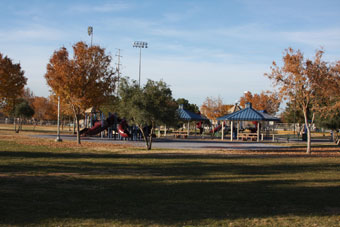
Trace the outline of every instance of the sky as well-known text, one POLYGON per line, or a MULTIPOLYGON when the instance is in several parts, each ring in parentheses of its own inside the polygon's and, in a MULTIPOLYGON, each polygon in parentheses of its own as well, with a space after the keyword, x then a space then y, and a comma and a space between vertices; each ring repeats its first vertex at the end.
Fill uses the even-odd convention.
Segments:
POLYGON ((138 81, 139 59, 139 49, 133 48, 133 41, 144 41, 148 43, 148 49, 142 49, 141 83, 145 83, 148 79, 165 81, 170 87, 175 98, 184 98, 200 106, 207 97, 221 98, 225 104, 232 104, 242 96, 245 90, 256 94, 266 90, 273 90, 271 81, 263 75, 269 73, 272 62, 276 61, 280 66, 284 50, 289 47, 302 50, 306 58, 313 58, 316 50, 321 48, 325 50, 324 60, 331 62, 340 60, 340 0, 287 0, 283 1, 267 0, 128 0, 124 1, 116 0, 109 1, 81 0, 0 0, 0 52, 9 57, 16 63, 20 63, 28 80, 27 85, 36 96, 49 96, 49 89, 44 78, 47 64, 54 51, 64 47, 71 51, 74 44, 79 41, 84 41, 89 44, 91 39, 87 32, 88 26, 93 26, 93 43, 104 48, 113 57, 112 67, 117 63, 117 50, 121 52, 121 74, 138 81))

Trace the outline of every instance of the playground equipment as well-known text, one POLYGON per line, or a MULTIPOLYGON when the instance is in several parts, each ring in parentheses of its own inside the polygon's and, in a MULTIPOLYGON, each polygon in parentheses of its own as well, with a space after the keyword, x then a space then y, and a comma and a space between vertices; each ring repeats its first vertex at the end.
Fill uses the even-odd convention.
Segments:
POLYGON ((89 108, 85 115, 85 128, 80 131, 80 135, 87 136, 95 136, 101 134, 102 139, 105 135, 104 131, 107 131, 107 138, 121 139, 140 140, 141 136, 140 130, 135 126, 128 126, 126 119, 121 119, 115 114, 110 114, 109 112, 109 117, 105 119, 104 114, 100 111, 93 109, 95 108, 89 108), (97 115, 101 116, 98 119, 97 115), (86 127, 88 125, 91 127, 86 127))
POLYGON ((200 131, 200 134, 204 133, 203 132, 203 123, 204 122, 200 121, 196 123, 196 129, 197 127, 200 131))
POLYGON ((110 127, 111 127, 115 124, 116 120, 116 116, 114 115, 110 115, 106 120, 102 121, 95 121, 93 127, 89 128, 86 128, 86 127, 82 130, 80 132, 81 135, 87 135, 91 136, 96 135, 100 133, 105 130, 106 130, 110 127))
POLYGON ((127 138, 131 136, 128 130, 126 129, 128 129, 128 125, 125 119, 123 119, 117 127, 118 131, 118 132, 122 137, 127 138))
POLYGON ((210 129, 210 133, 215 133, 221 130, 222 126, 223 125, 218 125, 218 126, 211 130, 210 129))

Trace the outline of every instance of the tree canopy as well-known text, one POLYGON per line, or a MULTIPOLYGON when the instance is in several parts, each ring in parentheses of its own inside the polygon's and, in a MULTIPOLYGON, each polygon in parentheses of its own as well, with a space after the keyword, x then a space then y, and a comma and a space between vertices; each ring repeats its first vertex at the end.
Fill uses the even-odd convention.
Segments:
POLYGON ((319 108, 318 101, 327 88, 327 79, 329 76, 329 66, 326 62, 322 60, 323 52, 322 50, 317 50, 314 59, 315 60, 305 59, 300 49, 296 51, 291 48, 285 50, 283 58, 283 66, 279 67, 274 60, 271 69, 271 73, 265 74, 267 76, 273 81, 275 86, 279 89, 279 93, 280 98, 288 98, 290 102, 293 100, 303 112, 305 124, 307 131, 307 153, 311 153, 311 135, 310 128, 315 116, 314 113, 319 108), (312 114, 312 119, 309 119, 308 114, 308 110, 310 110, 312 114))
POLYGON ((244 93, 244 96, 240 98, 240 106, 244 108, 246 103, 250 102, 251 104, 252 102, 252 107, 257 110, 265 110, 270 114, 274 114, 278 112, 280 104, 280 101, 277 94, 267 91, 266 92, 262 92, 259 94, 253 94, 249 92, 244 93))
POLYGON ((73 58, 69 58, 69 53, 65 47, 63 47, 53 53, 47 66, 47 71, 45 75, 47 83, 52 89, 56 96, 60 96, 62 102, 70 105, 72 109, 77 122, 77 140, 80 144, 79 125, 79 119, 86 109, 90 107, 97 107, 105 101, 106 96, 113 94, 115 87, 116 78, 113 69, 110 65, 111 61, 111 57, 105 53, 105 49, 98 46, 89 46, 83 42, 78 42, 73 47, 73 58))
POLYGON ((183 108, 192 112, 195 113, 199 114, 200 112, 199 107, 195 104, 190 103, 187 99, 183 98, 178 98, 176 101, 178 105, 183 105, 183 108))
POLYGON ((19 118, 19 122, 20 124, 18 128, 18 130, 16 130, 16 124, 15 127, 15 131, 18 132, 22 126, 22 120, 25 119, 30 118, 34 115, 35 111, 34 110, 30 105, 28 101, 23 98, 19 98, 21 99, 15 100, 17 101, 13 112, 15 117, 19 118))
POLYGON ((33 117, 37 120, 53 120, 57 119, 57 108, 54 102, 50 99, 43 97, 34 97, 32 103, 32 105, 35 111, 35 113, 33 117))
POLYGON ((219 117, 223 116, 227 114, 228 114, 229 109, 234 105, 225 105, 220 97, 216 98, 211 97, 207 97, 205 101, 203 103, 200 109, 202 114, 206 116, 208 118, 212 120, 214 120, 219 117))
POLYGON ((24 72, 21 68, 20 64, 14 64, 11 59, 6 56, 4 57, 0 52, 0 107, 5 113, 9 114, 13 109, 15 105, 15 100, 22 95, 23 89, 27 82, 27 78, 24 76, 24 72))
POLYGON ((119 89, 120 93, 119 114, 127 119, 131 123, 136 124, 141 131, 148 150, 152 149, 152 136, 155 126, 165 124, 170 125, 174 124, 176 117, 177 104, 172 97, 172 91, 165 82, 148 80, 144 86, 140 88, 137 81, 131 81, 127 78, 122 78, 120 82, 120 87, 119 89))
POLYGON ((29 118, 33 116, 35 112, 34 110, 29 104, 26 100, 22 99, 21 102, 18 102, 15 107, 14 111, 14 115, 17 117, 22 118, 29 118))
MULTIPOLYGON (((304 119, 303 112, 299 108, 294 101, 292 102, 288 102, 285 109, 281 114, 281 118, 282 122, 287 123, 304 123, 304 119)), ((311 115, 309 110, 308 113, 308 119, 311 119, 311 115)))

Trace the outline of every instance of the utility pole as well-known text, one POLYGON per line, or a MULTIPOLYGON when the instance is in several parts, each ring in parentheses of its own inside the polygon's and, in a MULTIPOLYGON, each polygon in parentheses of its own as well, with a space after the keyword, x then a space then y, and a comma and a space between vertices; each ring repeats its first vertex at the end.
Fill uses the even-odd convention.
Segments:
POLYGON ((116 63, 117 67, 116 65, 117 76, 118 74, 117 87, 117 98, 119 94, 119 88, 120 72, 120 68, 121 64, 120 63, 120 59, 122 56, 120 54, 120 50, 122 50, 118 48, 117 51, 118 49, 118 54, 114 55, 118 57, 118 63, 116 63))

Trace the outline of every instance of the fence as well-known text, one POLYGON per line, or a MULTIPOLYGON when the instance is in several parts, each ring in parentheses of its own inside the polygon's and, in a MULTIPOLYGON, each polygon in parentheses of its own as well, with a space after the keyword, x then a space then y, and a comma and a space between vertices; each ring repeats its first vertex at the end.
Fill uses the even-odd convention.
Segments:
MULTIPOLYGON (((33 120, 25 120, 25 119, 21 122, 25 125, 31 125, 48 126, 55 126, 57 125, 57 121, 55 120, 43 120, 39 121, 33 120)), ((0 124, 14 124, 14 119, 12 118, 0 118, 0 124)), ((62 120, 60 123, 61 125, 68 126, 73 126, 73 121, 66 120, 62 120)), ((18 119, 17 122, 18 124, 18 119)))

